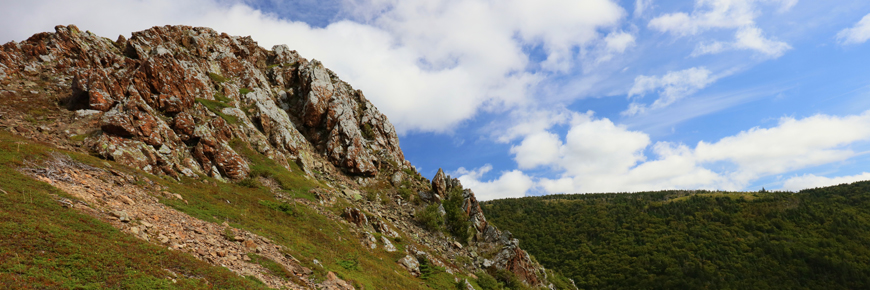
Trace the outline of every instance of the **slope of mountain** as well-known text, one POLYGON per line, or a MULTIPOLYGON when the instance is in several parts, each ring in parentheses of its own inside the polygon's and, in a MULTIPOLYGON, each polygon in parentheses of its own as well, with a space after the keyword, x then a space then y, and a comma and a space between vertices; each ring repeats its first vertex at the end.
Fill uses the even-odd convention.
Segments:
POLYGON ((544 265, 573 278, 579 288, 586 289, 865 289, 870 287, 870 181, 792 192, 734 192, 672 191, 614 194, 561 195, 488 201, 482 204, 483 210, 492 221, 524 241, 523 246, 544 265))
POLYGON ((114 41, 71 26, 57 26, 55 33, 39 33, 20 43, 11 42, 0 47, 0 115, 3 179, 0 189, 2 233, 0 237, 0 284, 11 288, 76 287, 108 288, 115 287, 237 288, 264 287, 299 289, 422 289, 575 288, 571 282, 538 265, 519 245, 519 241, 486 221, 473 192, 440 171, 431 181, 420 175, 404 157, 393 125, 363 95, 317 61, 304 59, 285 45, 262 49, 249 37, 228 36, 209 29, 180 26, 155 27, 114 41), (126 252, 119 244, 124 244, 136 251, 126 252))

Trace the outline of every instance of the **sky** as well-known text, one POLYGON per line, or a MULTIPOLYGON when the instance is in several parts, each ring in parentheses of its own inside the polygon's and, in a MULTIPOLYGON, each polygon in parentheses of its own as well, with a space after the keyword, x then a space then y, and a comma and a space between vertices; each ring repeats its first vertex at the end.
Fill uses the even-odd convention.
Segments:
POLYGON ((870 179, 870 38, 870 1, 776 0, 706 0, 684 1, 640 0, 288 0, 53 0, 19 1, 1 0, 0 43, 25 40, 33 34, 67 23, 112 39, 154 26, 179 24, 210 27, 233 35, 250 36, 265 48, 284 43, 308 59, 318 59, 371 100, 396 126, 405 155, 425 177, 433 177, 439 168, 459 179, 482 200, 560 193, 628 192, 673 189, 743 190, 797 190, 870 179))

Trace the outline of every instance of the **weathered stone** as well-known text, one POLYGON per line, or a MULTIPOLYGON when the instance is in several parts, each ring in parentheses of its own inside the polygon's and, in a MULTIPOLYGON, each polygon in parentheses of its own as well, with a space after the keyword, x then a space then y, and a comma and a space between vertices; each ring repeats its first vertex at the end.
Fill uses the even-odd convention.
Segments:
POLYGON ((364 213, 357 208, 348 207, 343 211, 342 217, 348 221, 360 227, 366 227, 368 224, 368 219, 364 213))
POLYGON ((387 237, 382 236, 381 239, 384 245, 384 250, 388 252, 393 252, 397 251, 397 250, 387 237))
POLYGON ((401 258, 398 262, 401 266, 408 270, 413 276, 420 276, 419 262, 415 257, 410 255, 406 255, 405 257, 401 258))
POLYGON ((326 290, 351 290, 355 289, 351 284, 339 278, 332 272, 328 272, 325 280, 322 285, 321 289, 326 290))
POLYGON ((445 197, 447 193, 447 180, 446 175, 440 167, 435 176, 431 182, 431 186, 435 194, 441 197, 445 197))
POLYGON ((401 171, 397 171, 392 175, 390 180, 392 185, 397 187, 400 186, 403 180, 403 174, 401 171))

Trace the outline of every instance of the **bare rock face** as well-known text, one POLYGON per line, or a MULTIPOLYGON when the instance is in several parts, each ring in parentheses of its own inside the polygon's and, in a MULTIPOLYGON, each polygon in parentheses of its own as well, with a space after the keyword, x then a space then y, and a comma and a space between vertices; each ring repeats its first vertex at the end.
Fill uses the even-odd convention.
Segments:
POLYGON ((448 191, 447 184, 447 176, 440 167, 435 176, 432 180, 431 185, 434 193, 440 197, 445 197, 448 191))
MULTIPOLYGON (((431 182, 402 171, 414 168, 403 156, 395 129, 370 101, 318 61, 305 59, 282 44, 269 50, 260 47, 251 38, 220 34, 211 29, 182 26, 164 26, 133 33, 130 39, 120 37, 116 42, 70 26, 56 26, 54 33, 39 33, 21 43, 11 42, 0 46, 0 86, 30 80, 51 81, 65 109, 76 110, 83 128, 76 128, 76 135, 88 137, 77 148, 153 174, 195 178, 205 175, 219 180, 248 178, 252 166, 244 153, 254 150, 288 168, 295 163, 312 176, 342 184, 334 193, 314 191, 321 203, 333 204, 342 196, 355 205, 345 208, 342 217, 362 230, 363 245, 374 251, 380 243, 386 252, 399 251, 390 241, 413 237, 429 247, 426 253, 411 247, 404 249, 409 255, 397 261, 413 275, 420 276, 420 263, 423 259, 451 273, 458 268, 441 261, 462 255, 480 258, 465 270, 474 271, 492 267, 511 271, 528 284, 541 287, 547 283, 543 268, 519 247, 519 241, 488 223, 474 194, 440 169, 431 182), (466 247, 443 239, 443 234, 431 235, 413 225, 411 204, 397 202, 401 214, 385 212, 384 208, 393 205, 364 202, 357 186, 389 184, 415 190, 422 201, 439 204, 440 213, 445 214, 443 201, 451 191, 461 190, 464 201, 460 208, 467 214, 474 236, 466 247), (473 251, 495 253, 491 260, 482 258, 473 251), (427 235, 443 240, 427 239, 427 235), (378 241, 375 230, 382 236, 378 241)), ((325 289, 353 289, 352 285, 330 273, 323 285, 325 289)), ((15 125, 14 132, 43 134, 54 129, 44 126, 37 128, 15 125)), ((243 246, 252 250, 256 245, 246 240, 243 246)), ((221 258, 236 256, 223 252, 217 252, 221 258)), ((157 240, 166 243, 171 238, 158 236, 157 240)))
POLYGON ((113 41, 70 26, 56 26, 55 33, 39 33, 21 43, 10 42, 0 47, 0 83, 10 82, 17 74, 40 75, 58 80, 68 85, 67 106, 71 109, 86 109, 103 112, 99 123, 100 134, 89 140, 92 151, 104 157, 157 174, 194 176, 198 173, 221 178, 238 179, 246 177, 250 168, 247 162, 231 145, 236 138, 283 165, 296 162, 308 173, 312 169, 331 172, 334 168, 351 175, 374 176, 385 167, 396 169, 405 163, 394 127, 364 96, 316 60, 308 61, 284 45, 276 46, 270 51, 258 46, 251 38, 219 34, 212 29, 183 26, 164 26, 133 33, 132 38, 113 41))

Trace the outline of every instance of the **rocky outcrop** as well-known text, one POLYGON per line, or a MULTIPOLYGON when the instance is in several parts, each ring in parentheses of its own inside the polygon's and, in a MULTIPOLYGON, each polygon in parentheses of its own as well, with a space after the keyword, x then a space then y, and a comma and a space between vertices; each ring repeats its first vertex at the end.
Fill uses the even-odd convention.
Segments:
POLYGON ((218 178, 240 179, 246 177, 250 167, 230 144, 235 138, 250 144, 258 151, 286 166, 292 161, 297 163, 310 173, 312 168, 325 173, 336 169, 352 175, 373 176, 386 167, 396 168, 406 163, 394 127, 363 95, 315 60, 308 61, 281 44, 268 51, 249 38, 219 34, 212 29, 183 26, 164 26, 133 33, 130 39, 119 37, 116 42, 70 26, 57 26, 54 33, 40 33, 21 43, 10 42, 0 47, 0 83, 9 82, 24 74, 59 79, 69 88, 64 96, 68 108, 95 110, 101 114, 99 127, 101 134, 90 139, 91 150, 100 155, 155 174, 196 176, 204 174, 218 178))
MULTIPOLYGON (((368 251, 404 251, 408 255, 396 262, 416 276, 420 275, 420 263, 437 266, 452 274, 460 271, 469 274, 481 270, 508 270, 529 285, 545 287, 548 283, 542 267, 519 247, 519 241, 488 223, 473 192, 440 169, 431 182, 417 173, 402 153, 395 128, 359 90, 355 90, 317 60, 306 60, 282 44, 267 51, 250 38, 219 34, 212 29, 181 26, 156 27, 113 41, 70 26, 57 26, 54 33, 40 33, 21 43, 10 42, 0 48, 0 101, 13 98, 40 101, 39 106, 62 112, 51 115, 52 124, 27 124, 19 121, 27 114, 0 112, 0 121, 11 132, 69 150, 82 150, 150 173, 178 178, 209 176, 218 180, 258 182, 273 190, 276 198, 286 198, 287 190, 262 174, 250 175, 253 165, 246 155, 252 149, 292 171, 295 164, 325 187, 310 190, 322 206, 349 203, 339 215, 321 208, 318 212, 346 223, 368 251), (465 212, 471 227, 471 238, 458 239, 439 231, 429 232, 420 227, 414 213, 435 202, 440 214, 465 212), (457 192, 462 194, 462 205, 443 202, 457 192), (72 139, 82 139, 74 146, 68 146, 72 139), (75 113, 56 108, 59 103, 75 113), (26 96, 21 93, 23 87, 30 91, 26 96)), ((182 235, 152 234, 152 228, 180 232, 178 225, 151 222, 155 227, 127 227, 129 222, 147 212, 163 212, 157 201, 121 195, 113 199, 112 212, 124 231, 177 248, 206 248, 222 229, 214 224, 200 223, 208 231, 184 234, 203 238, 189 242, 182 235)), ((245 275, 245 254, 271 243, 249 233, 235 232, 247 238, 213 252, 192 252, 213 264, 229 264, 245 275)), ((322 283, 326 289, 352 289, 351 285, 333 275, 322 283)), ((294 268, 306 276, 311 274, 273 249, 264 252, 294 268)), ((98 192, 77 184, 67 184, 69 190, 81 191, 83 199, 98 192)), ((166 194, 166 198, 180 198, 179 194, 166 194)))
POLYGON ((421 192, 420 197, 431 202, 441 202, 450 191, 461 190, 463 197, 462 209, 466 214, 474 232, 473 238, 478 248, 487 249, 496 253, 492 260, 480 260, 478 265, 484 268, 494 267, 496 269, 505 269, 512 272, 522 281, 530 285, 539 286, 544 286, 546 278, 544 268, 536 262, 532 261, 528 253, 519 247, 519 241, 513 238, 512 233, 505 231, 501 231, 491 224, 487 222, 479 203, 471 189, 463 189, 460 181, 445 174, 440 168, 431 182, 432 192, 421 192))

